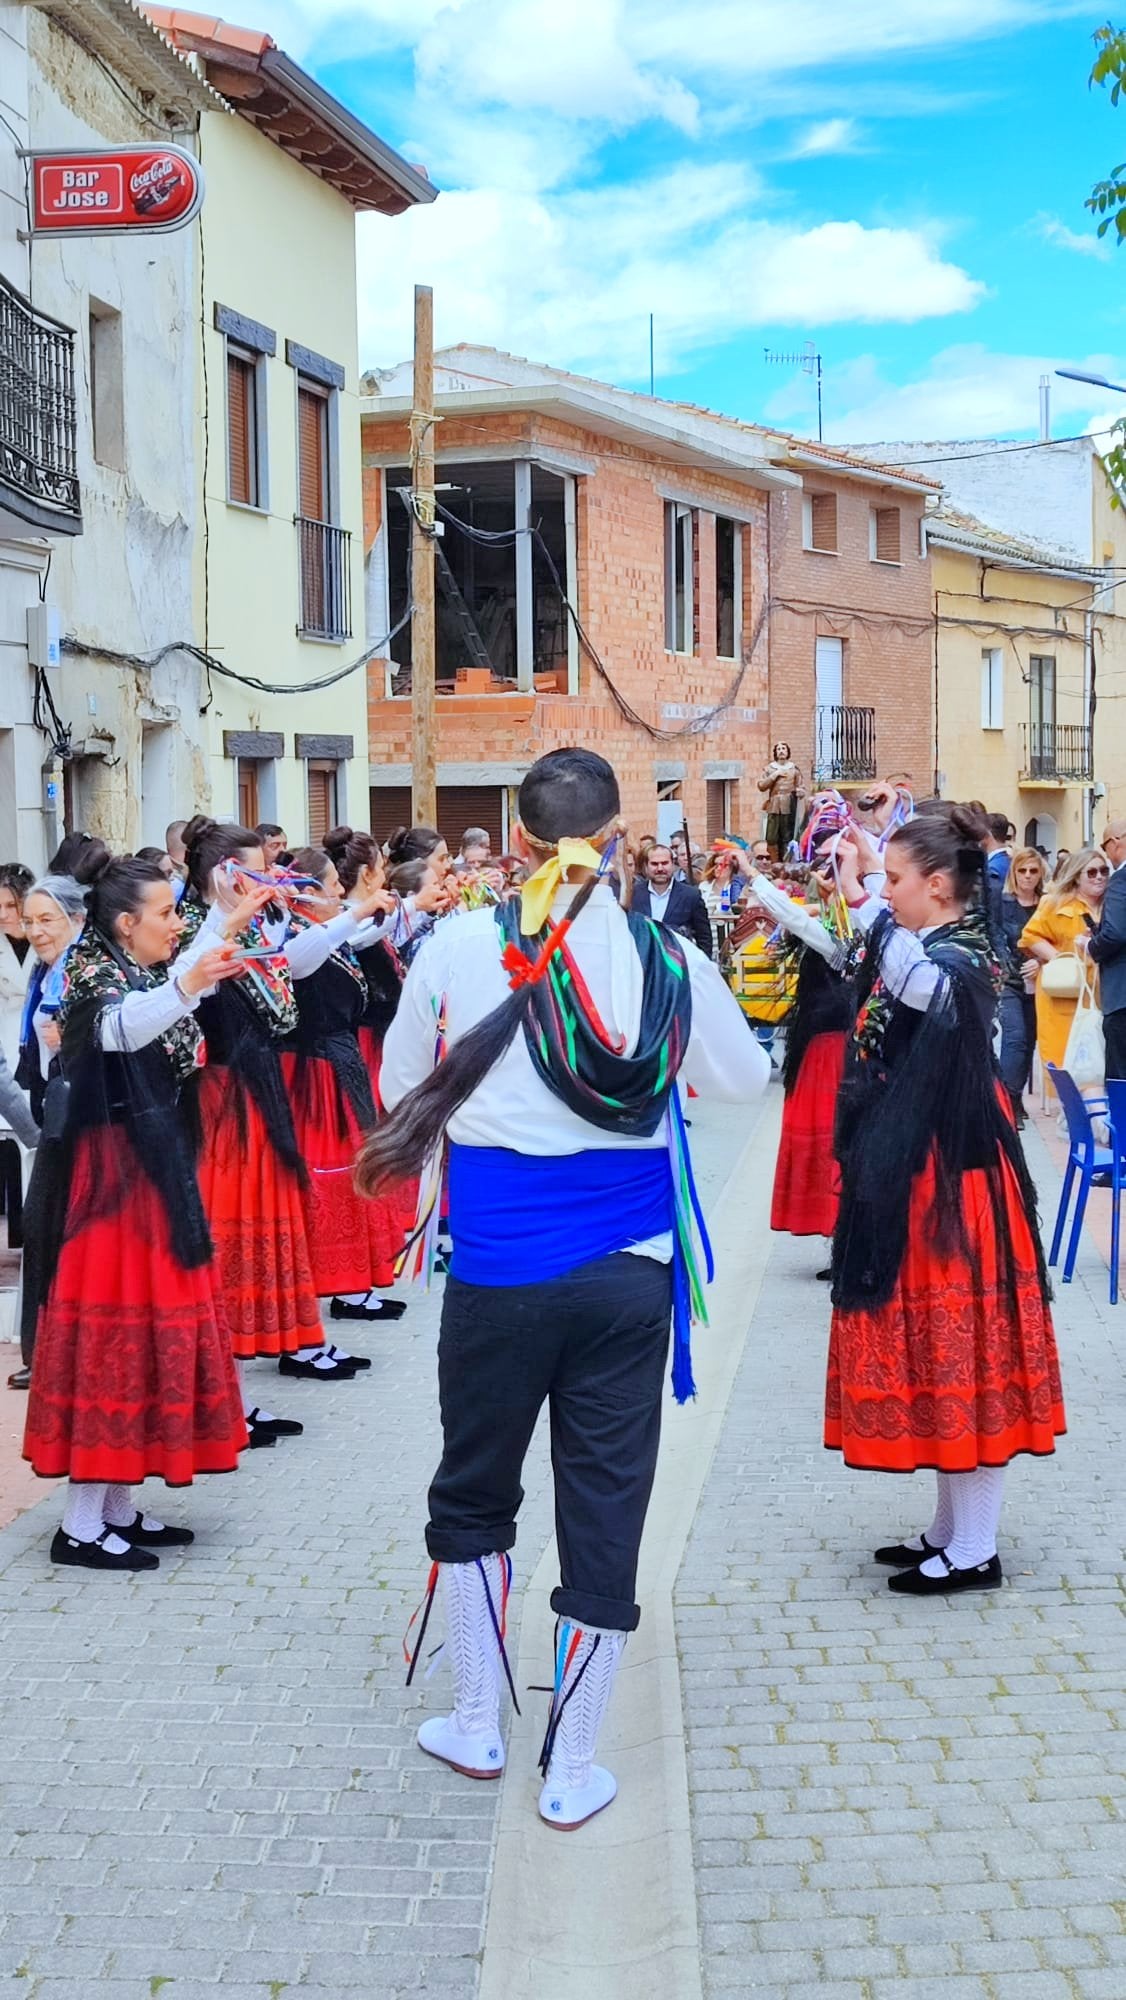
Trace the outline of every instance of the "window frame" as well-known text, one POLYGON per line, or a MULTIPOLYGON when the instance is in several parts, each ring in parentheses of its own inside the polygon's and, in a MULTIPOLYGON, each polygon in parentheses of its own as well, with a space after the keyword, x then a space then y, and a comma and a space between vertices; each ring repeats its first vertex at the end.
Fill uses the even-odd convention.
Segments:
POLYGON ((224 334, 224 384, 226 452, 226 504, 248 512, 266 514, 269 507, 268 455, 266 409, 266 355, 231 335, 224 334), (249 376, 248 433, 252 498, 244 500, 233 494, 231 471, 231 430, 230 365, 232 358, 247 368, 249 376))
POLYGON ((1004 652, 1002 646, 981 648, 981 727, 983 731, 999 732, 1004 730, 1004 652))
POLYGON ((697 590, 696 585, 697 509, 685 502, 666 498, 664 505, 664 636, 666 652, 685 658, 694 657, 696 650, 697 590), (683 566, 683 585, 679 590, 679 616, 678 611, 678 562, 683 566), (676 643, 682 636, 684 644, 676 643))
POLYGON ((716 548, 715 553, 715 581, 716 615, 715 646, 717 659, 739 662, 742 658, 744 637, 743 624, 744 560, 744 542, 745 524, 731 516, 718 513, 715 517, 716 548), (719 536, 721 526, 730 530, 732 539, 732 648, 730 652, 723 651, 721 644, 720 618, 719 536))
POLYGON ((107 471, 122 473, 126 470, 126 398, 124 324, 122 311, 89 294, 87 301, 87 323, 91 454, 96 465, 107 471))

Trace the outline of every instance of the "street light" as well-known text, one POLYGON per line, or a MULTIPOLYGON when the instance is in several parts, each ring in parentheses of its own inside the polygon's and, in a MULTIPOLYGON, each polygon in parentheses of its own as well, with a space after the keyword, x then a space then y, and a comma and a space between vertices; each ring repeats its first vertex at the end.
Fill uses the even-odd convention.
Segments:
POLYGON ((1102 375, 1088 372, 1062 368, 1058 368, 1054 371, 1056 376, 1109 390, 1116 393, 1126 394, 1126 385, 1119 384, 1102 375))

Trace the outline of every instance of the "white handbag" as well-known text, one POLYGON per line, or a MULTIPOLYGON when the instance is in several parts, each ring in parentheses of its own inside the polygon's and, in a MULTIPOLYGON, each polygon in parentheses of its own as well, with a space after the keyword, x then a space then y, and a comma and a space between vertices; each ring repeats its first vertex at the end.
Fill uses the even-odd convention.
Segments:
POLYGON ((1094 977, 1085 965, 1081 971, 1081 986, 1074 1018, 1071 1025, 1062 1066, 1081 1090, 1088 1090, 1096 1086, 1101 1088, 1105 1080, 1105 1044, 1102 1017, 1095 992, 1094 977))

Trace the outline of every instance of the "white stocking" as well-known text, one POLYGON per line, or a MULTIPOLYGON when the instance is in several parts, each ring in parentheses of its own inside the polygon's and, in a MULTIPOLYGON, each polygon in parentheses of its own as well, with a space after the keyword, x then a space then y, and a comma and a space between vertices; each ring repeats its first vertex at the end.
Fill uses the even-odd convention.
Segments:
POLYGON ((89 1543, 95 1541, 103 1531, 105 1524, 104 1509, 107 1490, 106 1485, 69 1481, 62 1523, 63 1531, 74 1540, 89 1543))
MULTIPOLYGON (((956 1569, 969 1569, 987 1563, 997 1552, 997 1532, 1004 1490, 1004 1468, 979 1468, 969 1472, 947 1475, 953 1514, 953 1533, 945 1549, 946 1561, 956 1569)), ((925 1574, 939 1576, 946 1573, 945 1565, 936 1558, 922 1565, 925 1574)))
POLYGON ((954 1512, 951 1494, 951 1475, 938 1471, 936 1475, 936 1506, 934 1518, 925 1538, 931 1547, 945 1549, 950 1541, 954 1531, 954 1512))
POLYGON ((111 1484, 105 1490, 106 1495, 104 1503, 103 1514, 106 1525, 117 1527, 132 1527, 137 1511, 131 1488, 120 1484, 111 1484))

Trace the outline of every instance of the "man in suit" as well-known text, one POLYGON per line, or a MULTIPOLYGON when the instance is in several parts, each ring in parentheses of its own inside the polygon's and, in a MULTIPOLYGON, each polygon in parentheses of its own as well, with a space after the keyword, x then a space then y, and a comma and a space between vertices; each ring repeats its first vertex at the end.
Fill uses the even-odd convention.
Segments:
POLYGON ((700 890, 684 880, 676 879, 674 859, 669 846, 655 845, 649 849, 645 862, 645 878, 634 885, 631 906, 633 910, 669 927, 692 941, 711 959, 713 952, 712 930, 700 890))
POLYGON ((1106 1056, 1106 1075, 1113 1078, 1126 1078, 1126 818, 1117 818, 1108 824, 1102 845, 1111 867, 1111 873, 1103 901, 1101 918, 1087 942, 1088 956, 1099 968, 1106 1056))

